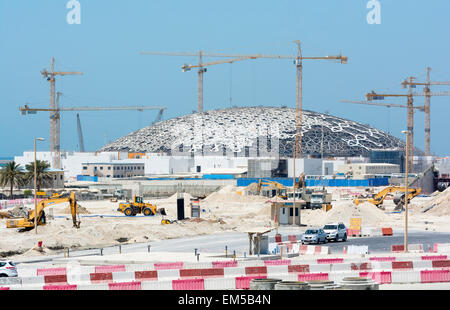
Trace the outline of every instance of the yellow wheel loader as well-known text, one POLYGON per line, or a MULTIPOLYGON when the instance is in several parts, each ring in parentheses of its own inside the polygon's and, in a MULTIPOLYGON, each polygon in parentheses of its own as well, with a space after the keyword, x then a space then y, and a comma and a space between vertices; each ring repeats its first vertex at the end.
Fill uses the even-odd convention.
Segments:
POLYGON ((138 196, 133 196, 133 202, 120 203, 117 211, 121 212, 127 216, 134 216, 141 213, 145 216, 151 216, 159 214, 166 215, 165 209, 163 208, 157 209, 156 205, 149 203, 144 202, 142 197, 138 196))

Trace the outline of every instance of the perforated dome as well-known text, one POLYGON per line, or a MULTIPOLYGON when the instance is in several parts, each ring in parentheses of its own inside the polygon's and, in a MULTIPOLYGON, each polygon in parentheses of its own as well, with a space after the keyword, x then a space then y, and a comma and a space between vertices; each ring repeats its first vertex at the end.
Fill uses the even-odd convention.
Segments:
MULTIPOLYGON (((199 154, 220 156, 234 154, 238 156, 271 156, 276 153, 281 157, 293 157, 293 143, 295 139, 295 109, 283 107, 236 107, 191 114, 163 121, 131 133, 103 147, 98 151, 119 151, 156 153, 160 152, 175 155, 199 154)), ((396 137, 374 128, 349 120, 329 115, 303 110, 302 150, 304 155, 320 155, 323 151, 324 156, 368 156, 371 149, 383 149, 404 148, 404 142, 396 137)))

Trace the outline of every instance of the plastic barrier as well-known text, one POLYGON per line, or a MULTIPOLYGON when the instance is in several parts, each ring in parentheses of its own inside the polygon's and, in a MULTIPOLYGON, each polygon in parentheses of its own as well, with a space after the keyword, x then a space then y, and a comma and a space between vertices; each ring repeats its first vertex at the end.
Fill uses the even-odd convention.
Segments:
MULTIPOLYGON (((421 244, 408 244, 408 252, 415 253, 423 253, 423 245, 421 244)), ((391 248, 391 252, 404 252, 404 245, 392 245, 391 248)))
POLYGON ((186 277, 193 278, 198 278, 219 277, 224 277, 224 269, 222 268, 208 268, 206 269, 181 269, 180 272, 180 277, 183 278, 188 278, 186 277))
POLYGON ((372 270, 372 264, 369 262, 364 262, 362 263, 350 263, 350 269, 353 270, 372 270))
POLYGON ((37 269, 37 274, 38 276, 43 275, 41 276, 59 275, 66 275, 67 271, 66 268, 45 268, 41 269, 37 269))
POLYGON ((396 257, 370 257, 369 260, 372 261, 377 261, 381 262, 390 261, 395 261, 396 259, 396 257))
POLYGON ((288 235, 288 241, 293 243, 297 242, 296 235, 288 235))
POLYGON ((324 259, 317 259, 317 264, 336 264, 343 263, 344 261, 344 259, 342 258, 328 258, 324 259))
POLYGON ((10 290, 10 288, 8 287, 0 287, 0 290, 10 290))
POLYGON ((109 283, 108 286, 109 290, 141 290, 141 282, 124 282, 120 283, 109 283))
POLYGON ((434 260, 436 261, 432 261, 432 267, 435 268, 450 268, 450 260, 444 260, 440 261, 438 260, 434 260))
POLYGON ((267 267, 265 266, 259 266, 255 267, 245 267, 245 274, 248 275, 258 275, 256 276, 263 275, 267 275, 267 267))
POLYGON ((386 272, 360 272, 360 277, 366 277, 370 278, 374 281, 380 284, 388 284, 392 283, 391 274, 391 272, 390 272, 384 271, 386 272))
POLYGON ((112 282, 113 280, 113 278, 112 273, 91 273, 90 276, 91 283, 97 283, 108 282, 112 282))
POLYGON ((172 283, 172 289, 175 290, 204 290, 204 279, 183 279, 181 280, 173 280, 172 283))
POLYGON ((251 280, 256 279, 260 279, 267 278, 267 276, 246 276, 244 277, 236 277, 235 280, 235 288, 238 289, 249 289, 251 280))
POLYGON ((298 281, 303 281, 320 280, 328 280, 328 273, 315 273, 303 274, 299 273, 298 276, 298 281))
POLYGON ((392 269, 394 270, 398 269, 405 270, 412 270, 413 268, 413 262, 411 261, 396 261, 392 262, 392 269))
POLYGON ((266 266, 281 265, 289 265, 291 264, 291 260, 265 260, 264 263, 266 266))
POLYGON ((215 268, 221 268, 236 267, 238 266, 238 262, 236 261, 215 261, 217 262, 212 262, 212 267, 215 268))
POLYGON ((382 235, 385 236, 391 236, 393 235, 393 231, 392 228, 382 228, 382 235))
POLYGON ((48 275, 44 276, 44 280, 46 284, 67 284, 67 275, 65 274, 61 274, 63 275, 48 275))
POLYGON ((421 281, 423 283, 447 282, 450 282, 450 270, 444 270, 446 269, 442 270, 428 270, 420 271, 421 281))
POLYGON ((68 284, 64 285, 47 285, 43 286, 43 290, 76 290, 78 289, 77 285, 71 285, 68 284))
POLYGON ((156 263, 154 264, 155 270, 159 270, 174 269, 179 269, 183 268, 183 262, 171 262, 169 263, 156 263))
POLYGON ((368 254, 369 252, 368 247, 367 245, 359 246, 349 245, 351 246, 344 246, 343 251, 344 254, 368 254))
POLYGON ((309 273, 309 265, 289 265, 288 268, 288 272, 291 273, 309 273))
POLYGON ((125 272, 125 265, 107 265, 105 266, 95 266, 95 273, 103 273, 120 272, 125 272))
POLYGON ((153 280, 157 280, 158 278, 158 272, 155 270, 149 270, 145 271, 135 271, 135 279, 138 280, 146 281, 153 280))
POLYGON ((421 256, 422 260, 445 260, 447 259, 447 255, 439 255, 435 256, 421 256))
POLYGON ((443 252, 446 253, 450 253, 450 243, 435 243, 433 247, 433 252, 435 253, 439 253, 443 252))

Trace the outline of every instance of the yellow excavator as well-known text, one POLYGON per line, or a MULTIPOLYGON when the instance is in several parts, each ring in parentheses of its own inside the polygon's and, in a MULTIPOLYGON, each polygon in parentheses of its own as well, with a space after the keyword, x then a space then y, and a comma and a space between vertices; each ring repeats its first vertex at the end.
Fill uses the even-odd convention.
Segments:
MULTIPOLYGON (((37 205, 37 225, 46 225, 46 219, 44 209, 49 206, 59 204, 65 202, 69 202, 72 218, 73 223, 73 227, 80 228, 80 222, 77 218, 78 211, 78 207, 74 191, 69 194, 60 194, 54 195, 50 198, 40 201, 37 205)), ((35 210, 31 209, 28 213, 28 217, 24 218, 8 219, 6 222, 6 228, 22 228, 25 230, 30 230, 34 228, 35 222, 35 210)))
POLYGON ((271 188, 275 188, 277 197, 279 197, 283 199, 287 199, 286 188, 286 187, 279 183, 275 181, 270 181, 259 179, 258 183, 257 192, 259 196, 261 189, 262 185, 267 185, 273 187, 271 188))
POLYGON ((135 216, 136 214, 141 213, 145 216, 152 216, 157 214, 166 215, 165 209, 163 208, 157 209, 156 205, 150 203, 146 203, 143 201, 143 197, 139 196, 133 196, 133 202, 120 203, 117 211, 124 213, 127 216, 135 216))
MULTIPOLYGON (((404 195, 405 187, 393 186, 388 186, 378 193, 373 195, 371 198, 360 198, 354 199, 354 205, 358 205, 366 201, 371 203, 380 208, 381 208, 384 200, 388 194, 399 193, 399 195, 394 196, 394 202, 396 205, 395 210, 402 209, 405 199, 404 195)), ((408 188, 408 198, 407 196, 408 201, 415 197, 421 193, 421 188, 408 188)))

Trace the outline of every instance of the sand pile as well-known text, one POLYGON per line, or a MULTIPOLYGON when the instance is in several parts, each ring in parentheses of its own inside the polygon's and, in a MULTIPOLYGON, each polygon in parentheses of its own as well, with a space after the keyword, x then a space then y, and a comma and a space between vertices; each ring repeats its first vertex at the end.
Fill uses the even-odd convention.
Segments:
MULTIPOLYGON (((90 212, 84 207, 78 204, 77 211, 78 214, 89 214, 92 212, 90 212)), ((67 214, 71 214, 71 211, 70 206, 68 206, 60 213, 67 214)))
POLYGON ((241 195, 237 193, 237 188, 231 185, 227 185, 220 189, 219 191, 212 193, 206 197, 203 201, 207 203, 222 202, 234 203, 257 202, 265 202, 269 198, 260 196, 252 195, 241 195))
POLYGON ((431 214, 437 216, 450 215, 450 187, 443 192, 436 196, 429 202, 424 205, 425 209, 429 207, 433 207, 426 213, 431 214))
POLYGON ((386 222, 390 221, 390 217, 371 203, 365 203, 355 206, 352 202, 346 201, 333 203, 331 211, 325 212, 319 209, 315 210, 308 210, 302 211, 302 222, 309 225, 322 226, 328 223, 342 222, 347 226, 349 226, 351 218, 361 218, 363 226, 379 227, 384 226, 386 222))

